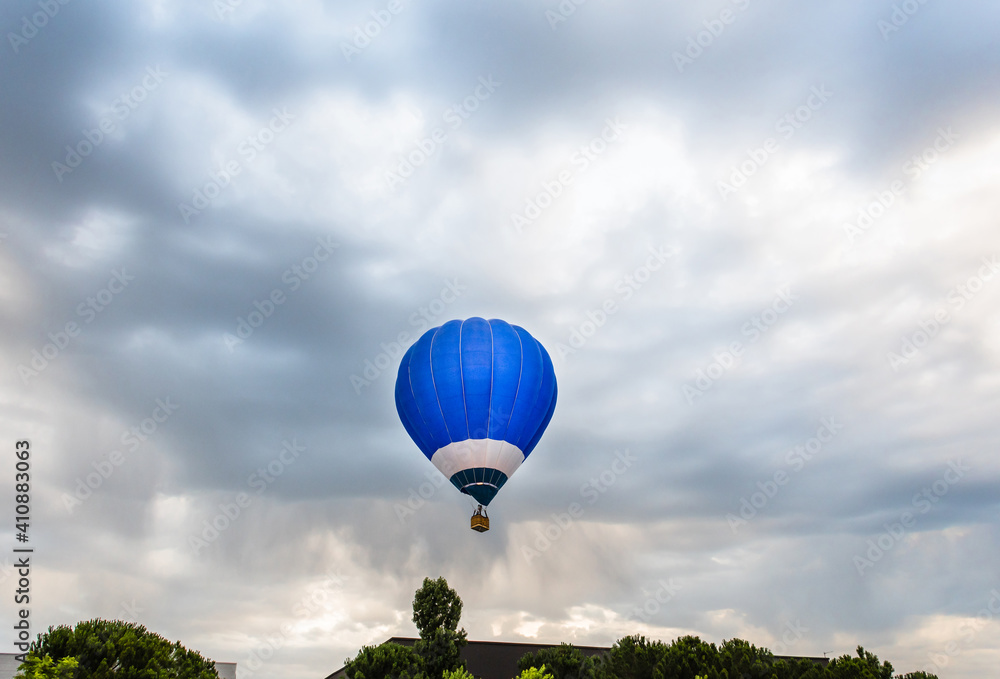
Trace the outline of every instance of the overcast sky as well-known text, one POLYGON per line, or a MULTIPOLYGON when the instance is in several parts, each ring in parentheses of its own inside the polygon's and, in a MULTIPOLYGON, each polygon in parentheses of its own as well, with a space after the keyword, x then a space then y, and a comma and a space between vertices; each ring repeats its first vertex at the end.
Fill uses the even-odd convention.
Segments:
MULTIPOLYGON (((1000 461, 1000 231, 1000 56, 997 3, 892 1, 530 2, 152 0, 93 3, 16 1, 0 8, 0 307, 4 446, 30 439, 33 631, 95 617, 133 619, 216 660, 238 662, 242 677, 324 677, 365 644, 416 634, 409 605, 423 577, 444 575, 465 601, 462 623, 472 639, 606 645, 632 632, 666 640, 690 633, 716 643, 736 636, 787 654, 840 655, 862 644, 903 671, 925 669, 957 679, 986 677, 1000 662, 1000 461), (470 500, 448 485, 407 436, 394 411, 393 386, 401 352, 429 327, 474 316, 502 318, 527 329, 550 350, 560 388, 556 413, 538 447, 490 506, 491 531, 469 531, 470 500)), ((3 619, 15 619, 11 557, 5 557, 3 619)), ((1 476, 9 515, 14 503, 13 457, 1 476)))

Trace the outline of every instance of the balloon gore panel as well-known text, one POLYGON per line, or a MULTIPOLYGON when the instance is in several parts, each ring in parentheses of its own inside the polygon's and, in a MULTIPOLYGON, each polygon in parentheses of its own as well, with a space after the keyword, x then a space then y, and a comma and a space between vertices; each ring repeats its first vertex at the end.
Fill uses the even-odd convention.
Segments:
POLYGON ((457 488, 486 506, 537 444, 554 413, 557 391, 552 361, 543 346, 524 329, 497 319, 486 320, 476 317, 464 321, 454 320, 427 331, 405 352, 398 371, 395 392, 397 411, 405 430, 428 459, 432 461, 457 488))

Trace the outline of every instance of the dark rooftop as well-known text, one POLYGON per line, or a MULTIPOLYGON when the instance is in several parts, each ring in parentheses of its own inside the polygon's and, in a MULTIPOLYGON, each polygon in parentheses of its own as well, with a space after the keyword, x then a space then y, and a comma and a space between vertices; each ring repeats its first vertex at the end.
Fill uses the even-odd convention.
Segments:
MULTIPOLYGON (((478 679, 512 679, 518 675, 517 664, 519 659, 527 653, 558 646, 558 644, 547 644, 489 641, 469 641, 460 654, 461 659, 465 661, 468 671, 478 679)), ((610 647, 574 646, 586 655, 593 656, 607 652, 610 647)), ((392 637, 386 641, 412 647, 417 638, 392 637)), ((340 679, 346 676, 342 667, 325 679, 340 679)), ((824 666, 829 662, 827 658, 807 657, 803 658, 824 666)), ((774 656, 779 659, 798 659, 803 657, 797 656, 774 656)))

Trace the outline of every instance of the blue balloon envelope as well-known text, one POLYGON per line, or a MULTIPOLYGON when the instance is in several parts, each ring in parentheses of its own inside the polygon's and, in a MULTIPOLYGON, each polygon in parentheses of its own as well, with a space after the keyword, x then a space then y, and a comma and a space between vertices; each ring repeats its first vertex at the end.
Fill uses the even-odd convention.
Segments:
POLYGON ((454 320, 427 331, 404 354, 397 376, 395 395, 397 411, 405 429, 426 457, 460 490, 487 506, 535 447, 551 419, 556 404, 557 388, 552 362, 544 347, 522 328, 499 319, 475 318, 454 320))

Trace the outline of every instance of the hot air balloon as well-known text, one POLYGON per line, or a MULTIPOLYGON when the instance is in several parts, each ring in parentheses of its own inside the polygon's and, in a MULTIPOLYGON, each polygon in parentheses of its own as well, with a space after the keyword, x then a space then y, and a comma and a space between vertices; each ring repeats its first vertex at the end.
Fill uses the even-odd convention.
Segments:
POLYGON ((472 518, 472 528, 482 533, 490 527, 484 509, 537 445, 555 410, 557 388, 552 362, 544 347, 522 328, 497 319, 474 318, 450 321, 425 333, 403 354, 394 391, 397 411, 405 430, 424 454, 457 489, 475 499, 480 504, 472 518))

